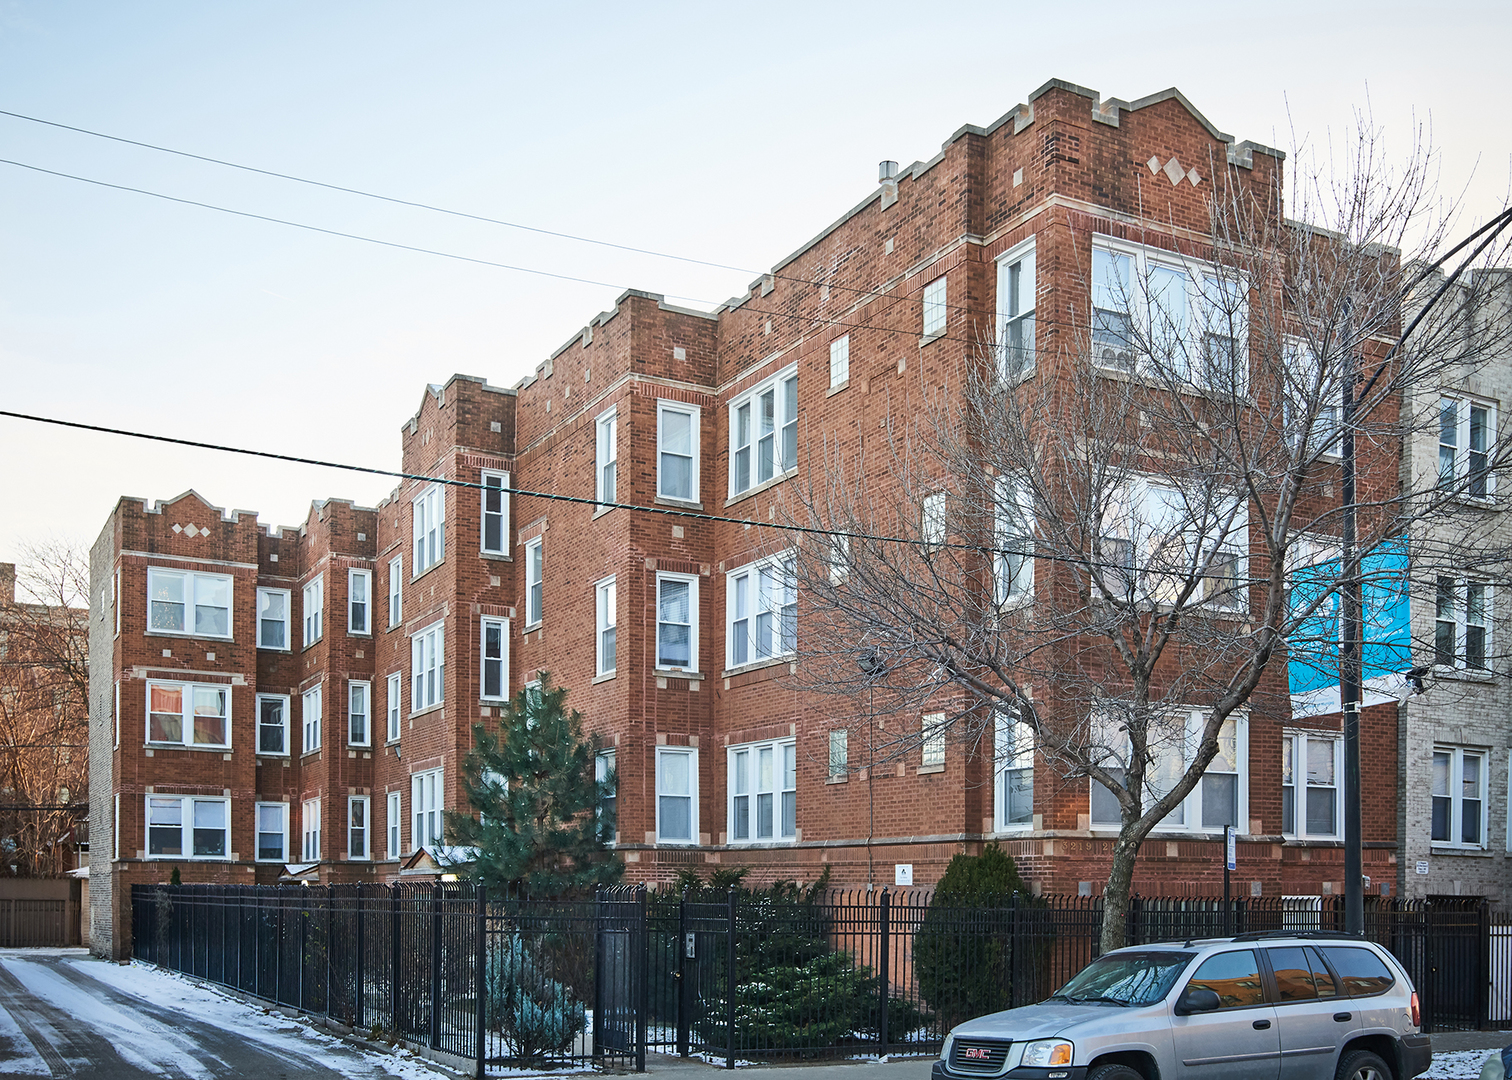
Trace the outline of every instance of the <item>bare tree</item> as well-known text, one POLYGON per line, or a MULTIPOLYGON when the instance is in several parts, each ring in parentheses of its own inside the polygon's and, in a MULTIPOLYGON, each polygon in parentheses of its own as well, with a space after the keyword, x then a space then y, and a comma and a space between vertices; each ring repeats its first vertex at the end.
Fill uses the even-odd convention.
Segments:
POLYGON ((26 546, 17 576, 23 595, 16 604, 0 604, 0 867, 20 876, 56 875, 70 868, 65 857, 83 816, 70 808, 87 802, 88 659, 87 655, 88 565, 83 552, 59 540, 26 546))
MULTIPOLYGON (((862 459, 833 446, 789 510, 789 523, 831 534, 827 543, 803 543, 794 563, 804 610, 798 679, 806 688, 847 698, 870 743, 882 716, 944 713, 941 731, 890 725, 875 752, 885 761, 942 734, 993 756, 998 772, 1032 749, 1041 775, 1091 784, 1090 823, 1117 829, 1104 907, 1103 948, 1119 947, 1140 844, 1202 784, 1202 828, 1238 824, 1236 727, 1251 709, 1287 716, 1287 651, 1337 663, 1334 642, 1319 640, 1320 615, 1357 580, 1398 591, 1415 520, 1442 515, 1503 464, 1494 454, 1416 491, 1400 474, 1400 440, 1427 416, 1401 409, 1406 391, 1473 367, 1502 346, 1494 333, 1470 332, 1480 302, 1474 275, 1458 275, 1453 304, 1424 299, 1454 219, 1437 211, 1427 151, 1392 170, 1374 133, 1362 126, 1337 172, 1294 156, 1295 221, 1283 217, 1281 191, 1255 190, 1233 166, 1215 165, 1208 237, 1150 218, 1129 229, 1126 244, 1099 244, 1085 231, 1069 242, 1077 273, 1039 306, 1078 313, 1049 350, 998 317, 997 340, 964 357, 956 385, 920 389, 918 401, 894 403, 884 451, 862 459), (1355 467, 1355 537, 1346 546, 1340 469, 1347 458, 1355 467), (1416 295, 1411 335, 1402 336, 1407 296, 1416 295)), ((1486 536, 1467 535, 1452 557, 1462 565, 1472 544, 1482 567, 1505 564, 1486 536)), ((1495 241, 1456 257, 1482 266, 1504 250, 1495 241)), ((1413 549, 1414 566, 1445 553, 1413 549)))

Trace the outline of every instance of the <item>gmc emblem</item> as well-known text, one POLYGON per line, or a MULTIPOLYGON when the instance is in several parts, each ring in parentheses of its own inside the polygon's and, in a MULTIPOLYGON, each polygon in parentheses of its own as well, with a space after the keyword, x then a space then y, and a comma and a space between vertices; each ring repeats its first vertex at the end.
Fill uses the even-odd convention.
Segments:
POLYGON ((984 1060, 990 1057, 990 1052, 987 1048, 975 1047, 966 1047, 964 1050, 964 1056, 969 1059, 977 1059, 984 1060))

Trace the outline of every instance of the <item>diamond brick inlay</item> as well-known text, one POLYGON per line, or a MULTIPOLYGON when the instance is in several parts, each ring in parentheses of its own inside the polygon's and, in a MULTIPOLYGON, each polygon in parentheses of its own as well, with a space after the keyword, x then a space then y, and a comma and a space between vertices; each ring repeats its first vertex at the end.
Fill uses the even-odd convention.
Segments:
POLYGON ((1146 163, 1152 174, 1156 174, 1160 171, 1161 165, 1159 158, 1154 156, 1146 163))
POLYGON ((1196 186, 1201 182, 1202 178, 1195 168, 1189 169, 1186 175, 1187 180, 1194 186, 1196 186))
POLYGON ((1173 186, 1179 184, 1181 180, 1185 178, 1186 172, 1174 156, 1165 164, 1164 171, 1173 186))
POLYGON ((172 527, 172 531, 176 533, 183 533, 183 527, 175 523, 172 527))

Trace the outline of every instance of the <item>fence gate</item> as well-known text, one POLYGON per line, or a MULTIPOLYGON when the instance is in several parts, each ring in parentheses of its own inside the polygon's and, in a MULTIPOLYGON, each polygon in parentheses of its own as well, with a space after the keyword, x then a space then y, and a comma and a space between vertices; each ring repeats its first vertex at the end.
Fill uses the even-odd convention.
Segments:
POLYGON ((645 1022, 646 979, 646 904, 644 886, 600 890, 596 901, 595 992, 593 1027, 593 1056, 598 1059, 606 1056, 634 1058, 638 1070, 644 1070, 646 1037, 645 1022))

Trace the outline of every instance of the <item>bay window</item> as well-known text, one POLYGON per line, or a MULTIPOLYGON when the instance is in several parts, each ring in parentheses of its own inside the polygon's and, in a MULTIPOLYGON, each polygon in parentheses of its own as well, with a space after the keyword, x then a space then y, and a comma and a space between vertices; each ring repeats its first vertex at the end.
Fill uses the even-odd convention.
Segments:
POLYGON ((484 469, 480 471, 481 495, 481 526, 480 549, 483 554, 504 555, 508 548, 508 490, 511 476, 507 473, 484 469))
POLYGON ((700 411, 698 407, 675 402, 659 401, 657 407, 658 458, 657 465, 657 495, 662 498, 692 502, 698 501, 700 411))
POLYGON ((612 408, 597 418, 595 440, 595 467, 596 501, 603 503, 617 502, 617 411, 612 408))
POLYGON ((288 804, 281 802, 258 802, 255 807, 257 835, 255 860, 265 862, 286 862, 288 855, 288 804))
POLYGON ((432 485, 414 499, 412 504, 413 546, 413 574, 417 577, 444 558, 445 532, 445 494, 441 485, 432 485))
POLYGON ((729 406, 730 426, 730 496, 735 497, 756 486, 769 482, 797 467, 797 369, 791 367, 732 400, 729 406))
POLYGON ((415 634, 412 639, 412 712, 417 712, 440 704, 444 698, 444 622, 438 621, 415 634))
POLYGON ((417 850, 422 847, 439 845, 442 841, 443 769, 434 769, 415 774, 411 777, 412 799, 412 849, 417 850))
POLYGON ((258 588, 257 593, 257 647, 261 649, 288 650, 290 646, 290 635, 289 631, 291 595, 289 590, 258 588))
POLYGON ((733 668, 791 654, 796 651, 796 569, 794 555, 782 553, 736 569, 727 574, 727 667, 733 668))
MULTIPOLYGON (((1196 787, 1156 826, 1156 831, 1219 832, 1229 825, 1239 827, 1248 820, 1247 720, 1230 716, 1220 727, 1217 738, 1217 752, 1196 787)), ((1145 808, 1174 788, 1189 767, 1206 721, 1205 709, 1178 706, 1148 720, 1145 808)), ((1094 716, 1095 739, 1108 750, 1103 766, 1121 781, 1126 777, 1130 741, 1119 716, 1110 710, 1094 716)), ((1120 827, 1121 813, 1115 794, 1093 779, 1090 783, 1090 817, 1093 828, 1120 827)))
POLYGON ((347 622, 349 635, 366 636, 371 634, 371 613, 372 571, 363 569, 350 569, 348 573, 348 603, 347 622))
POLYGON ((789 739, 735 746, 728 749, 729 775, 728 839, 730 843, 790 841, 796 839, 796 741, 789 739))
POLYGON ((697 669, 697 606, 698 580, 696 576, 665 573, 658 573, 656 579, 657 600, 656 605, 657 619, 656 668, 693 671, 697 669))
POLYGON ((507 619, 485 616, 480 619, 481 685, 480 697, 485 700, 507 700, 508 639, 509 624, 507 619))
POLYGON ((614 578, 610 577, 595 584, 596 635, 595 640, 595 671, 598 676, 615 672, 617 659, 617 592, 614 578))
POLYGON ((191 859, 228 859, 230 855, 230 800, 226 798, 206 798, 152 794, 146 798, 147 823, 147 853, 149 858, 167 857, 191 859))
POLYGON ((285 695, 260 695, 256 699, 258 714, 258 733, 257 754, 287 756, 289 752, 289 697, 285 695))
POLYGON ((1034 367, 1035 355, 1036 260, 1034 242, 1030 241, 1011 250, 998 261, 997 305, 999 325, 998 346, 999 375, 1006 381, 1016 380, 1034 367))
POLYGON ((1431 817, 1431 839, 1434 844, 1455 847, 1480 849, 1486 847, 1486 751, 1453 747, 1439 746, 1434 748, 1432 756, 1431 817))
POLYGON ((371 730, 371 682, 351 680, 348 685, 349 689, 348 717, 349 723, 349 746, 370 746, 371 730))
POLYGON ((659 843, 690 844, 696 842, 698 833, 697 798, 697 750, 693 748, 669 747, 657 746, 656 751, 657 838, 659 843))
POLYGON ((307 648, 323 637, 323 575, 317 575, 314 579, 305 585, 302 592, 303 634, 302 646, 307 648))
POLYGON ((147 684, 148 719, 146 740, 150 744, 167 744, 191 747, 224 749, 230 746, 230 715, 231 691, 230 686, 149 680, 147 684))
POLYGON ((233 578, 227 575, 149 568, 147 572, 149 601, 148 632, 190 635, 200 637, 232 638, 231 615, 233 578))
POLYGON ((1033 792, 1034 778, 1033 765, 1034 743, 1031 729, 1011 711, 999 710, 995 713, 994 744, 994 812, 995 830, 1000 831, 1030 827, 1033 821, 1033 792))

